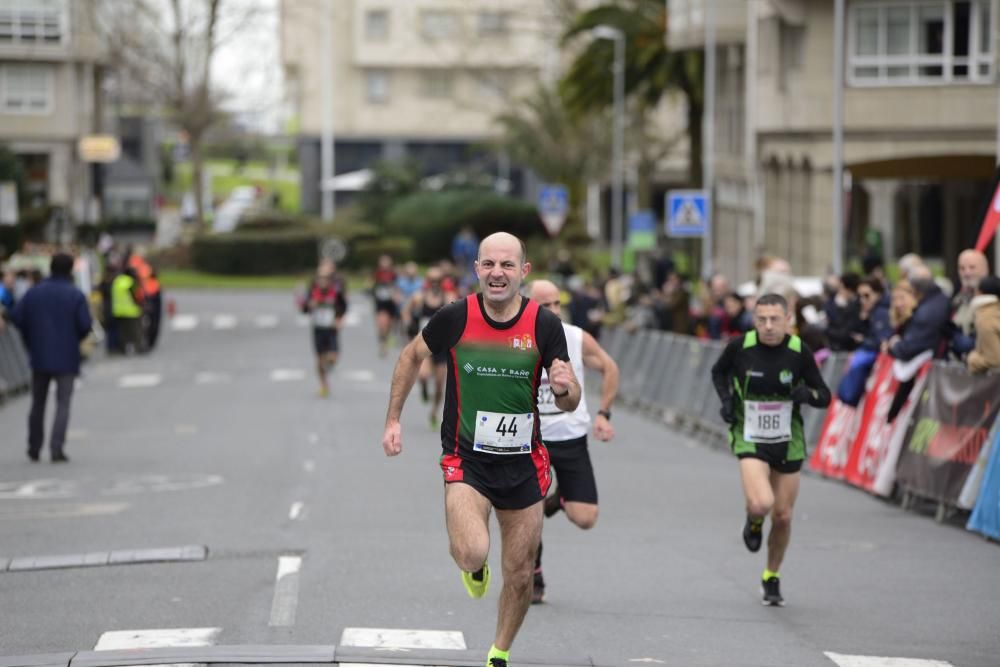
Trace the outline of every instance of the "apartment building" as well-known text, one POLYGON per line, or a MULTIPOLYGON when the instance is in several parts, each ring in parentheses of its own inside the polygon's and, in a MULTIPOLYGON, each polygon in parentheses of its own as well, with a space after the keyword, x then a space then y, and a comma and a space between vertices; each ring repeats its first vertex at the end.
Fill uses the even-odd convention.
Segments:
POLYGON ((97 214, 91 168, 78 155, 78 141, 98 131, 101 112, 100 72, 103 65, 102 50, 90 23, 89 0, 0 0, 0 142, 11 148, 21 161, 26 174, 28 206, 50 205, 59 209, 71 220, 92 220, 97 214))
POLYGON ((495 117, 509 99, 528 93, 541 77, 558 66, 558 22, 550 18, 550 3, 540 0, 340 0, 286 0, 281 3, 281 52, 288 102, 297 127, 303 210, 315 212, 320 209, 320 140, 323 129, 324 85, 332 86, 332 121, 335 140, 335 172, 340 175, 364 169, 381 159, 415 158, 428 174, 447 172, 457 166, 486 159, 476 150, 496 136, 495 117), (325 29, 329 28, 331 63, 323 63, 325 29))
MULTIPOLYGON (((1000 2, 996 0, 847 0, 844 53, 846 78, 844 95, 845 251, 857 256, 865 228, 879 229, 889 260, 911 251, 939 260, 951 271, 958 252, 973 243, 998 159, 1000 2)), ((789 258, 798 273, 819 275, 831 267, 833 240, 834 4, 831 0, 717 0, 717 97, 715 119, 715 266, 731 267, 739 279, 753 277, 753 258, 747 247, 789 258)), ((678 48, 705 48, 705 0, 666 0, 671 23, 667 39, 678 48)))

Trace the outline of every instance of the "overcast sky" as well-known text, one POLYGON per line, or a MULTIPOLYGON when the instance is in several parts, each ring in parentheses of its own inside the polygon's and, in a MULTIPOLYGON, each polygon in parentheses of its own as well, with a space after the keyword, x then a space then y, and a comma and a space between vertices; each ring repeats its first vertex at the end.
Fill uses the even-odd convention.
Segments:
POLYGON ((280 131, 282 87, 279 53, 278 0, 228 0, 223 4, 238 12, 248 6, 255 6, 261 9, 251 25, 237 34, 220 49, 213 64, 213 76, 216 84, 231 94, 226 109, 241 114, 250 114, 257 129, 269 132, 280 131))

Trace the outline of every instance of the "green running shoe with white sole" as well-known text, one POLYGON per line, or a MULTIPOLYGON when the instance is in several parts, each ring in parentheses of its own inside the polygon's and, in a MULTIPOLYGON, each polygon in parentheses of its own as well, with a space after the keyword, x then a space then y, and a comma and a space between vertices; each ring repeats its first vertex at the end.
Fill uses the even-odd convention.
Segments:
POLYGON ((480 571, 473 573, 462 571, 461 574, 462 581, 470 597, 477 599, 482 598, 488 591, 490 579, 490 570, 488 564, 484 563, 483 567, 480 571))

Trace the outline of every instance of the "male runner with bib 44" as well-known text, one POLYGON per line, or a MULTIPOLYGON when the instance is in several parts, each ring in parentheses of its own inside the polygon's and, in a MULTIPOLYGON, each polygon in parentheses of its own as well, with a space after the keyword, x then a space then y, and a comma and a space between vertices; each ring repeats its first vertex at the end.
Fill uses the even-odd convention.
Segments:
POLYGON ((542 528, 542 502, 550 487, 549 455, 541 439, 537 407, 537 393, 543 367, 547 372, 554 399, 559 409, 572 413, 580 401, 581 389, 571 367, 562 325, 557 317, 518 293, 522 282, 530 270, 522 241, 508 233, 496 233, 481 241, 476 268, 481 292, 446 306, 433 315, 423 331, 403 349, 394 371, 382 444, 387 457, 400 454, 402 447, 400 415, 423 360, 434 354, 447 353, 447 385, 441 431, 443 451, 440 461, 445 483, 446 520, 451 552, 470 597, 484 597, 491 577, 487 561, 490 545, 489 512, 495 508, 501 532, 501 561, 503 577, 495 639, 487 657, 486 667, 508 667, 510 647, 530 605, 534 563, 542 528))
POLYGON ((729 439, 733 452, 739 459, 747 515, 742 538, 749 552, 757 552, 762 544, 764 519, 771 514, 771 528, 768 540, 767 566, 762 575, 763 605, 784 606, 780 590, 779 570, 790 540, 793 509, 799 488, 801 467, 805 458, 806 448, 800 405, 806 403, 814 407, 826 407, 832 398, 810 350, 798 337, 787 333, 790 325, 787 301, 778 294, 765 294, 754 306, 754 329, 730 342, 711 370, 714 385, 722 403, 721 416, 729 425, 729 439))

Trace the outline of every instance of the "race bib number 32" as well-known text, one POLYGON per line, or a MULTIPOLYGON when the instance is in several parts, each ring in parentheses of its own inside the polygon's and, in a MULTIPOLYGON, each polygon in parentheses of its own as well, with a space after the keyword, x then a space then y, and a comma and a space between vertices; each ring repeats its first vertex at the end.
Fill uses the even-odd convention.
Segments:
POLYGON ((532 437, 534 428, 534 414, 511 414, 482 411, 477 411, 473 450, 480 452, 505 455, 530 454, 532 450, 532 437))
POLYGON ((792 409, 792 403, 785 401, 745 401, 744 440, 756 443, 775 443, 786 442, 791 439, 792 409))

